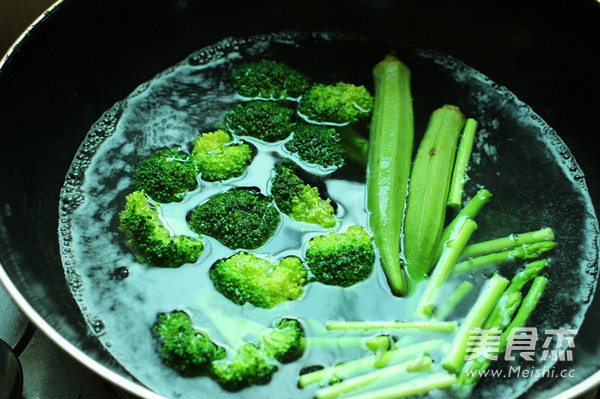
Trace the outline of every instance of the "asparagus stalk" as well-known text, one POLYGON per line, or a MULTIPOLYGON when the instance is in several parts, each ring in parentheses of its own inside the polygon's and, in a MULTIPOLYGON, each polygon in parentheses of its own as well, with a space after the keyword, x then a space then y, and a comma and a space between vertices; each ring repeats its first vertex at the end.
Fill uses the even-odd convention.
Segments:
POLYGON ((451 332, 455 331, 458 325, 455 321, 418 321, 414 322, 404 321, 380 321, 376 322, 360 321, 330 321, 327 326, 327 330, 381 330, 392 330, 396 329, 403 330, 417 330, 420 332, 451 332))
POLYGON ((430 368, 433 362, 432 357, 425 355, 393 366, 382 368, 376 370, 360 376, 345 380, 339 383, 327 387, 317 392, 316 399, 332 399, 356 390, 360 388, 366 387, 376 382, 380 383, 391 379, 395 379, 407 373, 424 371, 430 368))
POLYGON ((440 339, 436 340, 431 340, 393 349, 386 352, 380 357, 373 355, 350 361, 332 367, 326 368, 309 373, 301 375, 299 379, 299 386, 302 388, 315 383, 334 383, 347 378, 370 371, 376 368, 394 364, 411 359, 436 350, 443 344, 443 340, 440 339))
POLYGON ((440 239, 437 245, 435 259, 437 261, 443 251, 445 244, 450 238, 450 234, 460 220, 466 217, 473 219, 477 216, 483 207, 490 199, 493 195, 486 189, 482 188, 473 196, 448 225, 444 230, 440 239))
POLYGON ((510 236, 469 245, 466 247, 461 255, 461 259, 467 259, 498 252, 509 250, 523 245, 527 245, 543 241, 553 241, 555 237, 552 228, 545 228, 540 230, 519 234, 511 234, 510 236))
POLYGON ((453 278, 476 270, 479 270, 498 265, 502 263, 518 259, 533 259, 554 248, 557 244, 552 241, 542 241, 527 245, 525 245, 509 250, 490 254, 471 259, 458 263, 454 268, 452 275, 453 278))
MULTIPOLYGON (((528 293, 522 301, 521 305, 508 326, 503 331, 500 337, 500 343, 497 349, 498 354, 503 353, 508 345, 508 338, 513 330, 525 326, 527 321, 539 302, 548 281, 544 276, 537 276, 533 281, 528 293)), ((492 362, 492 360, 485 358, 478 358, 466 363, 459 375, 459 384, 463 387, 470 386, 471 389, 480 379, 484 371, 488 369, 492 362)))
POLYGON ((470 160, 473 145, 478 124, 478 122, 471 118, 467 118, 460 141, 456 161, 454 166, 447 205, 454 208, 460 208, 462 205, 462 200, 464 184, 467 179, 467 175, 466 171, 470 160))
POLYGON ((395 399, 423 395, 433 390, 447 388, 454 384, 458 379, 455 375, 444 372, 438 372, 433 374, 429 374, 422 377, 404 382, 392 387, 366 393, 360 395, 352 396, 353 399, 395 399))
POLYGON ((448 195, 458 139, 466 118, 457 107, 450 105, 445 105, 432 113, 426 131, 416 154, 410 178, 404 230, 404 252, 408 274, 411 278, 419 280, 426 276, 434 265, 437 245, 443 231, 447 206, 448 195))
POLYGON ((468 313, 456 334, 448 352, 442 364, 445 369, 455 373, 459 372, 464 363, 468 340, 469 332, 475 328, 480 328, 485 322, 508 285, 510 281, 496 273, 487 283, 480 294, 476 302, 468 313))
POLYGON ((398 295, 405 295, 407 291, 407 283, 405 273, 400 264, 400 239, 405 201, 412 158, 414 131, 412 100, 410 89, 410 70, 394 56, 388 55, 373 68, 374 86, 374 105, 370 129, 370 142, 366 182, 367 188, 367 207, 370 214, 369 219, 370 226, 374 234, 374 242, 379 251, 382 265, 392 292, 398 295))
POLYGON ((436 309, 435 314, 436 318, 442 320, 448 317, 448 316, 465 297, 470 293, 473 288, 473 284, 468 281, 463 281, 455 290, 450 296, 440 307, 436 309))
POLYGON ((441 287, 450 276, 460 254, 463 250, 468 240, 477 227, 476 223, 470 218, 465 217, 458 222, 453 230, 449 240, 447 241, 446 246, 434 270, 417 307, 417 314, 423 316, 428 317, 432 315, 435 308, 436 299, 439 295, 441 287))

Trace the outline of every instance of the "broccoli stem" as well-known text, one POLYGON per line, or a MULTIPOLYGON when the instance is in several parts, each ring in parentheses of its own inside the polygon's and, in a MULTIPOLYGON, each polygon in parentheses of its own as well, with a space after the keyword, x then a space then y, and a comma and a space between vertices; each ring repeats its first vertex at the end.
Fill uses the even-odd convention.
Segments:
POLYGON ((482 188, 466 204, 446 227, 443 232, 437 245, 435 260, 439 259, 446 243, 450 237, 451 232, 459 221, 466 217, 473 219, 477 216, 483 207, 490 199, 492 195, 488 190, 482 188))
POLYGON ((494 266, 506 262, 518 259, 533 259, 554 248, 557 244, 552 241, 542 241, 508 250, 478 257, 461 262, 456 265, 452 274, 452 277, 456 277, 466 273, 494 266))
POLYGON ((420 332, 452 332, 457 329, 458 324, 453 321, 418 321, 414 322, 402 321, 382 321, 374 322, 352 321, 330 321, 327 326, 327 330, 377 330, 382 329, 386 330, 395 329, 399 329, 403 330, 410 329, 417 330, 420 332))
POLYGON ((481 328, 498 302, 504 291, 509 284, 509 280, 497 274, 495 274, 487 283, 480 294, 477 300, 465 318, 456 334, 442 365, 448 371, 456 373, 461 369, 464 363, 469 334, 470 331, 475 328, 481 328))
MULTIPOLYGON (((547 278, 540 276, 534 278, 528 293, 522 301, 521 305, 509 324, 503 331, 500 337, 500 343, 497 349, 494 353, 503 353, 508 345, 508 339, 513 329, 523 327, 536 307, 548 282, 547 278)), ((459 384, 464 387, 469 386, 473 387, 481 377, 484 371, 488 369, 492 362, 492 360, 483 357, 472 360, 465 364, 460 373, 459 378, 459 384)))
POLYGON ((436 300, 439 295, 442 286, 450 276, 460 254, 463 250, 468 240, 477 227, 477 224, 471 219, 467 217, 463 217, 456 225, 452 232, 438 261, 417 307, 417 314, 426 317, 432 316, 435 306, 436 300))
POLYGON ((327 387, 317 392, 316 399, 331 399, 336 398, 341 395, 372 384, 376 382, 380 383, 386 380, 399 377, 407 373, 424 371, 429 369, 433 362, 432 357, 425 355, 393 366, 382 368, 354 378, 345 380, 339 383, 327 387))
POLYGON ((554 241, 554 234, 552 228, 545 228, 535 231, 518 234, 512 234, 506 237, 482 242, 469 245, 466 247, 461 255, 461 259, 467 259, 502 251, 513 249, 519 246, 531 244, 542 241, 554 241))
POLYGON ((366 182, 367 188, 367 204, 370 226, 374 234, 374 240, 379 252, 382 266, 393 294, 404 296, 407 292, 407 280, 406 275, 400 264, 400 240, 405 202, 412 159, 414 131, 412 100, 410 88, 410 70, 394 56, 388 55, 373 68, 374 86, 374 104, 370 129, 370 142, 366 182))
POLYGON ((302 388, 315 383, 331 383, 381 367, 401 362, 436 350, 443 344, 444 340, 439 339, 435 340, 430 340, 393 349, 386 352, 381 356, 372 355, 343 363, 337 365, 332 367, 326 368, 309 373, 301 375, 299 379, 299 386, 302 388))
POLYGON ((472 149, 478 124, 478 122, 471 118, 467 118, 460 141, 451 181, 450 190, 447 203, 449 207, 460 208, 462 204, 462 200, 464 184, 467 179, 466 171, 470 160, 472 149))
POLYGON ((455 290, 450 296, 440 307, 436 309, 435 313, 436 319, 442 320, 448 317, 448 316, 465 297, 471 292, 474 287, 473 284, 468 281, 463 281, 455 290))
POLYGON ((344 125, 346 126, 337 127, 336 129, 340 135, 341 140, 340 142, 348 157, 359 165, 365 167, 368 161, 369 145, 369 140, 361 134, 351 125, 344 125))
POLYGON ((422 377, 403 382, 393 387, 387 388, 365 393, 360 395, 352 396, 353 399, 395 399, 423 395, 435 389, 444 389, 449 387, 457 381, 457 377, 444 371, 431 374, 427 374, 422 377))

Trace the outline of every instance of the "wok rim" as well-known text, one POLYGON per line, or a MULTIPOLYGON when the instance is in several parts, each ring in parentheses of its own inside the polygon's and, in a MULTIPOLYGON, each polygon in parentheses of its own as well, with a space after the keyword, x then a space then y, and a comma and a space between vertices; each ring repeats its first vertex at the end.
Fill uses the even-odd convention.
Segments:
MULTIPOLYGON (((0 261, 0 283, 17 306, 34 326, 39 330, 51 341, 70 356, 95 374, 121 389, 140 398, 149 399, 169 399, 144 386, 140 383, 126 378, 103 365, 72 344, 44 319, 32 306, 13 282, 0 261)), ((551 399, 575 399, 600 387, 600 369, 599 369, 581 381, 562 392, 551 397, 551 399)), ((26 39, 30 32, 42 21, 49 17, 55 9, 61 6, 64 0, 58 0, 45 10, 30 24, 26 28, 8 49, 0 60, 0 70, 9 62, 12 54, 26 39)))

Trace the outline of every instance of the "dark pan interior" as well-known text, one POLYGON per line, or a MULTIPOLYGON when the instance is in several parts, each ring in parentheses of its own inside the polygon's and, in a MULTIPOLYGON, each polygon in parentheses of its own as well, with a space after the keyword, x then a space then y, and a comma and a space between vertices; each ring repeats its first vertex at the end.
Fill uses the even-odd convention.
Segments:
MULTIPOLYGON (((516 2, 368 1, 240 1, 148 0, 143 2, 128 0, 66 0, 31 31, 8 58, 0 74, 0 261, 14 283, 33 307, 62 335, 93 358, 115 370, 120 370, 90 333, 66 285, 58 251, 57 228, 59 191, 73 157, 85 134, 102 113, 140 84, 194 51, 228 36, 241 36, 287 30, 341 30, 433 49, 454 56, 510 89, 553 127, 572 151, 586 176, 591 196, 597 207, 600 200, 597 152, 594 146, 599 131, 595 118, 600 106, 600 51, 600 3, 593 0, 577 0, 555 5, 545 1, 516 2)), ((547 397, 549 390, 555 394, 600 369, 600 343, 596 331, 600 314, 600 301, 597 294, 576 341, 574 362, 563 367, 581 369, 575 379, 545 379, 534 386, 531 395, 547 397)))

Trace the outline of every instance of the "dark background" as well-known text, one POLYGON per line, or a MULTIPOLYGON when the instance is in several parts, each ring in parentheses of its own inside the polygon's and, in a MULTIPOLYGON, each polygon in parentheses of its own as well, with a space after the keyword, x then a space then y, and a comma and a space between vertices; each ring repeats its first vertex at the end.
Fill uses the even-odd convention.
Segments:
MULTIPOLYGON (((0 161, 0 198, 14 204, 24 203, 21 193, 28 193, 29 209, 14 208, 14 218, 22 217, 22 227, 11 236, 33 259, 27 259, 33 270, 20 272, 25 280, 40 279, 36 271, 54 263, 56 255, 56 214, 49 213, 36 231, 28 231, 33 219, 48 209, 56 213, 56 204, 43 205, 41 197, 56 198, 71 159, 89 126, 117 100, 125 97, 138 85, 198 49, 226 37, 287 30, 341 30, 433 49, 461 60, 510 90, 554 128, 574 154, 584 173, 597 211, 600 204, 599 169, 596 142, 600 129, 597 121, 600 105, 600 2, 593 0, 542 1, 436 1, 350 0, 292 1, 96 0, 65 0, 63 4, 35 29, 21 46, 17 46, 0 74, 0 148, 4 147, 0 161), (13 166, 22 163, 24 148, 32 161, 30 169, 12 170, 13 166), (31 191, 31 181, 38 181, 37 191, 31 191)), ((45 6, 33 0, 0 0, 0 53, 45 6)), ((63 285, 45 288, 49 303, 39 304, 41 313, 52 313, 52 306, 78 313, 63 285)), ((595 335, 600 312, 597 299, 585 326, 589 335, 595 335)), ((64 280, 61 267, 43 277, 64 280)), ((74 326, 85 327, 83 321, 65 318, 74 326)), ((582 346, 580 350, 599 351, 597 346, 582 346)), ((11 266, 7 257, 1 261, 10 272, 11 266)), ((87 341, 83 347, 95 345, 87 341)))

